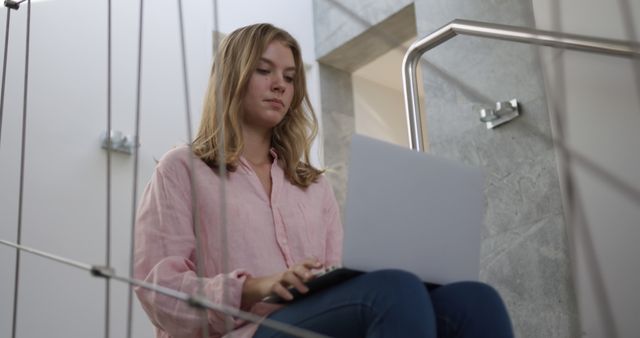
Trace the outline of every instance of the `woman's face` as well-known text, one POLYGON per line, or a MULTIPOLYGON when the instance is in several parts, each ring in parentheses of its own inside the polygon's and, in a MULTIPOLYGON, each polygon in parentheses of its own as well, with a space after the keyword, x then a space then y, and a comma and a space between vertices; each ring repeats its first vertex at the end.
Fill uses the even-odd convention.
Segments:
POLYGON ((281 41, 273 41, 267 47, 261 57, 249 81, 247 91, 243 101, 244 118, 243 122, 246 127, 258 130, 269 130, 276 126, 282 120, 289 109, 294 92, 295 63, 291 49, 281 41))

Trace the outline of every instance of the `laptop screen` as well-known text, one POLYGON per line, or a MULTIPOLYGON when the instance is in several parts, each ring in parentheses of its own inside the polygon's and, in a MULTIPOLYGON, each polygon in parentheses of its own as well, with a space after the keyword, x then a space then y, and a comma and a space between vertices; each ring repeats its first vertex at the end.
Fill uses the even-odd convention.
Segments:
POLYGON ((417 275, 427 282, 442 284, 464 280, 477 280, 479 272, 479 256, 485 207, 484 196, 484 178, 482 170, 460 163, 355 134, 352 139, 348 178, 343 262, 345 267, 366 271, 390 268, 407 270, 417 275))

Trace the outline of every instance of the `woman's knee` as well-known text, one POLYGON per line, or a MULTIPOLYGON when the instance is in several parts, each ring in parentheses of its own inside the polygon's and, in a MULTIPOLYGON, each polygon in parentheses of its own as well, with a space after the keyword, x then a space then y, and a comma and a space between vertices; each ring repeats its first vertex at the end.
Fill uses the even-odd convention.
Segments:
POLYGON ((502 302, 501 298, 498 292, 491 286, 481 282, 467 281, 453 284, 451 285, 459 288, 463 290, 463 292, 470 296, 475 300, 479 302, 502 302))
POLYGON ((454 333, 460 336, 470 337, 481 336, 487 332, 491 332, 492 337, 513 337, 512 328, 507 310, 500 296, 494 288, 486 284, 478 282, 459 282, 442 286, 431 293, 431 297, 438 319, 438 330, 443 336, 454 333))
POLYGON ((425 337, 432 336, 426 332, 431 332, 435 326, 435 317, 433 307, 427 290, 420 278, 413 274, 402 270, 381 270, 367 273, 362 280, 365 294, 373 314, 377 318, 383 315, 384 321, 403 328, 407 331, 414 331, 425 337))
POLYGON ((424 298, 428 298, 428 294, 421 280, 415 274, 400 270, 380 270, 365 274, 361 280, 362 291, 378 300, 382 300, 390 304, 397 303, 403 303, 424 302, 424 298))
POLYGON ((456 300, 465 304, 465 307, 482 308, 486 310, 506 310, 503 302, 498 292, 491 286, 482 282, 466 281, 464 282, 459 282, 446 285, 436 290, 433 294, 434 298, 446 298, 446 302, 456 302, 456 300))

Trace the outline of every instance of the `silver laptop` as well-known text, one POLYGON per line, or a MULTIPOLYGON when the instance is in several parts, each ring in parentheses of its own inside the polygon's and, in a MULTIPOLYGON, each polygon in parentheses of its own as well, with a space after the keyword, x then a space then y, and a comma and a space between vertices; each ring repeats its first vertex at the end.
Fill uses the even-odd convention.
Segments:
POLYGON ((479 273, 479 256, 485 208, 484 195, 484 176, 480 169, 449 160, 358 135, 353 135, 348 176, 343 263, 346 268, 368 271, 390 268, 407 270, 419 276, 423 281, 439 284, 465 280, 477 280, 479 273))
MULTIPOLYGON (((337 268, 324 273, 307 283, 310 293, 302 294, 292 287, 288 289, 297 300, 355 277, 364 272, 385 269, 402 269, 412 272, 429 284, 445 284, 457 281, 478 279, 479 269, 479 255, 484 215, 484 179, 481 170, 457 162, 418 152, 359 135, 353 135, 349 168, 343 260, 344 268, 337 268)), ((280 303, 287 302, 275 294, 264 298, 263 302, 280 303)))

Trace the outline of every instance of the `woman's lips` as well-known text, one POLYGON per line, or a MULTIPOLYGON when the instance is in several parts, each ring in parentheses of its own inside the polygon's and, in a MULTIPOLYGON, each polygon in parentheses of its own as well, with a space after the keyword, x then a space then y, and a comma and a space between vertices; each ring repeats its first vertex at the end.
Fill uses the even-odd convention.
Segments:
POLYGON ((272 106, 280 108, 284 108, 284 104, 281 100, 277 99, 266 99, 268 100, 264 100, 272 105, 272 106))

